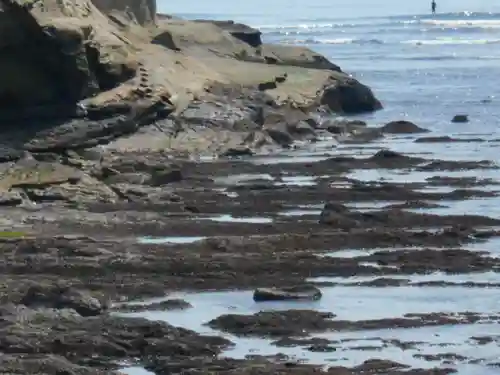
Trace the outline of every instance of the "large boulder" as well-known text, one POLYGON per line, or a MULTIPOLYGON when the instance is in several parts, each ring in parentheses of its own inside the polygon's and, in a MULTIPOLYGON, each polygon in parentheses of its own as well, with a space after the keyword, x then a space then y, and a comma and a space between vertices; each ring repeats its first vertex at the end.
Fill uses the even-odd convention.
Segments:
POLYGON ((326 106, 336 113, 351 114, 358 114, 367 112, 371 112, 382 109, 382 104, 374 95, 371 89, 367 86, 352 78, 338 72, 333 78, 333 82, 328 86, 324 90, 320 100, 321 104, 326 106))
POLYGON ((451 122, 456 123, 465 123, 469 121, 468 116, 469 115, 463 114, 457 114, 459 115, 455 115, 452 119, 451 122))

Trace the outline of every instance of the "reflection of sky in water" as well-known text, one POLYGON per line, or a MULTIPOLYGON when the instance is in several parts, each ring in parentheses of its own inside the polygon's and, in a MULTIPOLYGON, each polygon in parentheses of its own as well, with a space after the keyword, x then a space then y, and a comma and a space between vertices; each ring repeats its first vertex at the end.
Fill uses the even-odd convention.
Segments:
MULTIPOLYGON (((309 281, 314 282, 356 283, 363 282, 368 282, 382 278, 380 277, 402 280, 410 280, 411 283, 432 282, 442 281, 446 282, 457 283, 500 283, 500 273, 491 271, 487 272, 464 274, 447 274, 443 272, 435 272, 430 274, 420 275, 416 275, 386 274, 382 276, 356 276, 348 278, 336 277, 326 277, 310 278, 309 281)), ((352 254, 347 254, 347 257, 352 257, 366 255, 370 255, 369 251, 358 253, 358 255, 352 254)))
MULTIPOLYGON (((293 348, 278 348, 270 344, 273 340, 254 338, 239 338, 229 334, 215 331, 203 324, 223 314, 252 314, 260 311, 296 309, 312 309, 322 311, 331 311, 337 315, 337 319, 358 320, 397 317, 409 313, 454 312, 470 312, 489 313, 500 312, 500 302, 497 289, 472 289, 460 287, 448 288, 387 287, 382 289, 363 287, 336 287, 323 289, 324 296, 320 301, 308 302, 280 302, 254 303, 251 291, 193 293, 172 295, 168 298, 182 298, 191 303, 193 308, 181 311, 154 311, 126 314, 128 316, 138 316, 153 320, 163 320, 173 325, 195 330, 200 333, 222 335, 237 345, 226 352, 227 356, 241 358, 248 354, 271 355, 281 353, 301 359, 307 359, 314 363, 332 363, 351 366, 358 364, 371 357, 390 359, 421 367, 429 367, 431 363, 414 358, 412 354, 421 353, 430 354, 450 351, 479 358, 493 359, 498 353, 498 348, 494 345, 478 347, 467 342, 470 337, 491 334, 492 326, 483 324, 461 326, 379 330, 367 330, 352 332, 323 333, 315 335, 333 340, 355 339, 356 341, 332 345, 342 347, 334 353, 311 353, 299 347, 293 348), (370 339, 377 337, 410 341, 421 341, 426 343, 419 346, 418 350, 409 350, 405 351, 390 345, 386 348, 382 348, 383 342, 370 339), (368 346, 378 346, 380 349, 370 351, 350 350, 349 347, 368 346), (430 346, 429 344, 452 343, 453 347, 430 346)), ((468 368, 476 371, 476 365, 468 368)), ((425 277, 432 279, 430 275, 425 277)))
POLYGON ((168 237, 143 237, 138 239, 138 242, 142 244, 188 244, 196 242, 201 241, 208 237, 185 236, 170 236, 168 237))
MULTIPOLYGON (((480 179, 486 179, 490 178, 494 180, 498 180, 499 174, 499 170, 493 169, 486 169, 476 170, 454 171, 436 171, 430 172, 418 171, 414 171, 402 169, 358 169, 347 174, 347 177, 363 181, 378 181, 382 179, 388 182, 409 183, 416 183, 418 182, 425 183, 427 179, 434 177, 468 178, 472 177, 480 179)), ((495 184, 491 187, 494 188, 495 184)))
POLYGON ((128 367, 120 369, 119 372, 120 372, 126 375, 154 375, 154 373, 147 370, 141 367, 134 366, 132 367, 128 367))

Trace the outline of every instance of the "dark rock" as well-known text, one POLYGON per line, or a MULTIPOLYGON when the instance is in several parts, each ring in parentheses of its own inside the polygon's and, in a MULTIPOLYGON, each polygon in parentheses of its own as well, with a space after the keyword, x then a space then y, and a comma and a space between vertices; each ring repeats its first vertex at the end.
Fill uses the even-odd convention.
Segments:
POLYGON ((346 79, 343 81, 339 81, 326 88, 321 98, 320 103, 321 105, 325 105, 333 111, 337 113, 356 114, 371 112, 382 109, 382 104, 375 97, 371 89, 354 79, 346 79))
POLYGON ((287 77, 286 73, 282 76, 277 76, 275 79, 276 82, 279 83, 284 83, 286 81, 287 77))
POLYGON ((367 371, 374 372, 380 372, 384 371, 385 372, 393 370, 404 369, 409 369, 410 366, 388 360, 372 359, 367 360, 355 368, 359 371, 363 372, 367 371))
POLYGON ((399 209, 390 209, 367 212, 361 212, 354 210, 348 210, 344 207, 336 203, 326 204, 320 216, 320 223, 328 225, 344 230, 350 230, 363 227, 368 228, 373 228, 378 226, 405 227, 412 228, 416 227, 437 226, 447 225, 446 222, 456 222, 457 219, 462 223, 469 223, 473 225, 496 225, 500 220, 482 216, 472 215, 443 216, 431 214, 410 212, 399 209))
POLYGON ((454 123, 465 123, 469 121, 468 116, 469 115, 462 114, 458 114, 460 115, 455 115, 451 121, 454 123))
POLYGON ((411 122, 402 120, 400 121, 396 121, 390 122, 385 125, 381 128, 382 132, 392 134, 409 134, 424 133, 429 132, 429 130, 422 128, 411 122))
POLYGON ((285 337, 272 342, 272 345, 279 347, 295 347, 300 346, 304 347, 311 346, 327 346, 332 343, 330 340, 322 338, 315 337, 301 338, 289 337, 285 337))
POLYGON ((276 288, 259 288, 254 291, 253 299, 257 302, 268 301, 293 300, 317 300, 321 299, 322 295, 320 289, 314 286, 310 285, 303 285, 299 286, 276 288))
POLYGON ((299 336, 306 336, 311 332, 321 331, 328 328, 330 320, 336 315, 330 313, 313 311, 309 310, 290 310, 286 311, 270 311, 260 312, 253 315, 235 315, 237 314, 222 315, 206 324, 212 328, 239 335, 264 336, 276 337, 299 336))
POLYGON ((387 149, 382 149, 370 158, 373 159, 402 159, 407 157, 404 155, 394 151, 387 149))
POLYGON ((167 31, 168 30, 163 30, 162 32, 154 37, 151 42, 154 44, 157 44, 169 49, 176 51, 180 51, 181 50, 177 45, 175 42, 171 32, 167 31))
POLYGON ((238 131, 242 132, 246 131, 250 132, 259 130, 262 127, 250 119, 248 118, 243 118, 245 119, 237 120, 235 121, 233 127, 234 131, 238 131))
POLYGON ((414 141, 416 143, 444 143, 453 142, 453 138, 448 136, 437 136, 435 137, 425 137, 419 138, 414 141))
POLYGON ((346 128, 340 125, 330 125, 327 127, 327 131, 333 134, 339 135, 344 133, 346 132, 346 128))
POLYGON ((322 353, 335 352, 337 349, 335 347, 328 345, 311 345, 307 350, 311 352, 318 352, 322 353))
POLYGON ((394 204, 387 207, 387 208, 394 209, 423 209, 442 208, 447 206, 440 205, 435 203, 422 201, 415 200, 413 201, 406 201, 405 203, 399 204, 394 204))
POLYGON ((465 170, 484 169, 499 169, 499 167, 494 163, 488 160, 474 161, 461 161, 435 160, 427 164, 418 166, 416 169, 418 171, 457 171, 465 170))
POLYGON ((3 373, 6 374, 18 375, 33 374, 56 375, 108 375, 110 371, 89 368, 75 364, 62 356, 50 354, 5 354, 0 357, 0 365, 3 373))
POLYGON ((250 148, 245 146, 240 146, 242 147, 238 147, 230 148, 224 151, 220 156, 225 157, 233 157, 248 156, 252 156, 254 153, 250 148))
POLYGON ((193 306, 189 303, 180 299, 170 299, 162 302, 147 304, 126 304, 117 306, 112 310, 123 312, 134 312, 132 313, 147 311, 159 311, 182 310, 187 309, 193 306))
POLYGON ((161 186, 176 182, 179 182, 183 180, 183 175, 181 169, 166 169, 164 170, 157 170, 152 172, 150 184, 154 186, 161 186))
POLYGON ((16 206, 22 203, 23 202, 23 198, 19 192, 17 191, 8 191, 6 192, 0 192, 0 206, 16 206))
POLYGON ((271 90, 277 88, 277 82, 275 81, 268 81, 270 82, 265 82, 261 83, 258 85, 258 89, 261 91, 271 90))
POLYGON ((68 308, 73 309, 82 316, 94 316, 102 314, 106 309, 107 307, 96 298, 85 292, 77 290, 71 287, 44 285, 30 287, 19 303, 31 308, 40 307, 62 309, 68 308))
POLYGON ((16 149, 10 148, 12 147, 0 145, 0 163, 8 162, 17 160, 21 158, 23 154, 23 150, 16 149))
POLYGON ((419 138, 414 141, 416 143, 453 143, 451 142, 458 143, 456 142, 464 143, 481 142, 485 142, 485 140, 481 138, 455 138, 448 136, 438 136, 434 137, 425 137, 419 138))
POLYGON ((285 123, 279 123, 272 125, 266 126, 264 129, 265 133, 275 142, 281 146, 288 148, 294 142, 294 138, 292 136, 289 132, 289 126, 285 123))

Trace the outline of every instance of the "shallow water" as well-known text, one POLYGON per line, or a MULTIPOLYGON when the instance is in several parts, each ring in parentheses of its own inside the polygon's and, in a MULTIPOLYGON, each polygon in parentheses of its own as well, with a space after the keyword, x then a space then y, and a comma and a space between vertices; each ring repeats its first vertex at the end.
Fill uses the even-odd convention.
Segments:
POLYGON ((120 372, 127 375, 154 375, 154 373, 147 370, 141 367, 135 367, 137 366, 132 367, 126 367, 118 370, 120 372))
MULTIPOLYGON (((472 177, 480 179, 498 179, 499 175, 499 170, 491 169, 482 169, 479 176, 477 170, 465 171, 426 172, 420 171, 415 171, 408 169, 394 169, 390 170, 384 169, 362 169, 360 170, 356 170, 346 175, 346 177, 362 181, 378 181, 382 180, 386 182, 399 183, 426 183, 431 178, 435 177, 470 178, 472 177)), ((491 185, 491 189, 495 189, 495 185, 491 185)))
POLYGON ((408 313, 457 312, 466 312, 491 313, 500 312, 499 290, 495 289, 474 289, 463 287, 456 287, 445 289, 438 287, 387 287, 383 288, 359 287, 355 289, 348 287, 337 286, 322 289, 323 296, 321 300, 312 302, 308 301, 272 302, 255 303, 252 298, 253 291, 213 292, 190 294, 169 295, 169 298, 182 298, 192 304, 193 308, 185 311, 151 312, 138 313, 150 319, 168 321, 172 324, 206 332, 212 331, 202 325, 222 314, 229 313, 240 313, 247 314, 261 311, 294 309, 314 309, 320 311, 327 311, 336 314, 338 319, 353 320, 363 320, 400 317, 408 313), (386 306, 392 306, 389 311, 386 306))
MULTIPOLYGON (((236 358, 243 358, 248 354, 272 355, 282 353, 295 358, 317 363, 331 363, 354 366, 371 357, 389 359, 425 368, 434 366, 434 363, 415 358, 413 354, 434 354, 451 352, 491 361, 496 359, 498 348, 496 344, 478 347, 469 341, 472 336, 490 335, 495 326, 488 324, 481 324, 381 330, 363 330, 352 332, 321 333, 314 336, 336 341, 346 340, 335 353, 311 353, 300 347, 289 348, 277 347, 272 344, 272 340, 259 338, 239 338, 233 335, 215 331, 203 324, 223 314, 250 314, 262 311, 295 309, 312 309, 332 312, 337 315, 337 319, 356 320, 400 317, 407 313, 457 312, 500 313, 500 302, 498 289, 477 289, 461 287, 446 288, 432 287, 391 287, 382 289, 365 287, 345 287, 323 288, 324 297, 320 301, 310 302, 277 302, 255 303, 252 299, 252 291, 218 292, 174 295, 178 298, 182 298, 191 303, 194 307, 185 311, 151 311, 126 315, 143 317, 153 320, 164 320, 174 325, 192 329, 204 334, 217 334, 226 337, 237 345, 224 354, 236 358), (414 342, 421 342, 416 349, 404 351, 382 340, 396 340, 414 342), (376 346, 378 349, 358 350, 362 346, 376 346), (443 349, 442 344, 448 344, 443 349)), ((465 365, 458 368, 469 374, 479 374, 482 367, 484 374, 493 374, 482 366, 465 365)), ((421 277, 433 280, 441 277, 437 275, 421 277)), ((468 274, 464 279, 471 278, 468 274)))
POLYGON ((137 239, 138 242, 144 244, 187 244, 196 242, 201 241, 208 237, 185 236, 172 236, 170 237, 141 237, 137 239))
POLYGON ((315 176, 302 176, 298 175, 300 176, 282 176, 281 178, 283 182, 279 182, 274 185, 281 186, 312 186, 316 185, 316 181, 314 181, 318 178, 315 176))
POLYGON ((420 209, 408 209, 408 211, 440 215, 477 215, 486 216, 497 219, 500 219, 500 197, 494 197, 490 198, 479 198, 453 202, 451 201, 440 201, 439 204, 446 207, 420 209))
POLYGON ((233 185, 239 183, 251 183, 256 181, 261 180, 273 181, 275 179, 269 174, 239 174, 235 175, 231 175, 226 177, 218 177, 214 178, 214 182, 218 184, 227 185, 233 185))
MULTIPOLYGON (((465 274, 448 274, 441 272, 434 272, 434 273, 422 275, 404 275, 396 274, 392 275, 388 274, 383 276, 385 278, 408 280, 410 281, 410 286, 412 283, 431 282, 447 282, 460 284, 469 283, 500 283, 500 273, 496 272, 485 272, 465 274)), ((357 276, 348 278, 336 277, 326 277, 310 278, 309 282, 324 282, 347 283, 367 282, 375 280, 379 278, 378 276, 357 276)), ((369 255, 369 252, 359 254, 356 256, 369 255)))
POLYGON ((320 210, 308 210, 300 209, 296 209, 294 210, 290 210, 279 212, 278 215, 283 216, 290 217, 299 216, 314 215, 318 216, 320 215, 322 211, 320 210))
MULTIPOLYGON (((227 222, 238 223, 259 224, 263 224, 272 223, 273 219, 272 218, 262 217, 234 217, 231 215, 220 215, 216 216, 210 217, 205 217, 201 219, 209 220, 217 222, 227 222)), ((201 218, 197 218, 198 220, 201 218)))

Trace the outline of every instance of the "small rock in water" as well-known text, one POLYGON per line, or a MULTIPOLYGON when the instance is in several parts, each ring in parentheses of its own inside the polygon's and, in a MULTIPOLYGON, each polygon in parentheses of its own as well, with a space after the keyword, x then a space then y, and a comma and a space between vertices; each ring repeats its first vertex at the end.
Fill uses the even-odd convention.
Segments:
POLYGON ((408 121, 401 120, 399 121, 393 121, 388 123, 381 128, 382 132, 392 134, 406 134, 425 133, 430 131, 420 127, 413 123, 408 121))
POLYGON ((316 345, 311 345, 307 350, 311 352, 321 353, 325 353, 337 351, 335 347, 323 344, 318 344, 316 345))
POLYGON ((320 289, 314 286, 310 285, 305 285, 301 286, 297 286, 278 288, 259 288, 255 290, 253 297, 254 301, 258 302, 265 301, 273 301, 296 300, 319 300, 322 296, 320 289))
POLYGON ((225 157, 232 157, 247 156, 251 156, 255 153, 248 147, 244 146, 239 146, 235 147, 229 148, 222 153, 221 152, 220 156, 225 157))
POLYGON ((469 115, 460 114, 462 115, 455 115, 452 120, 453 123, 465 123, 469 121, 468 116, 469 115))

